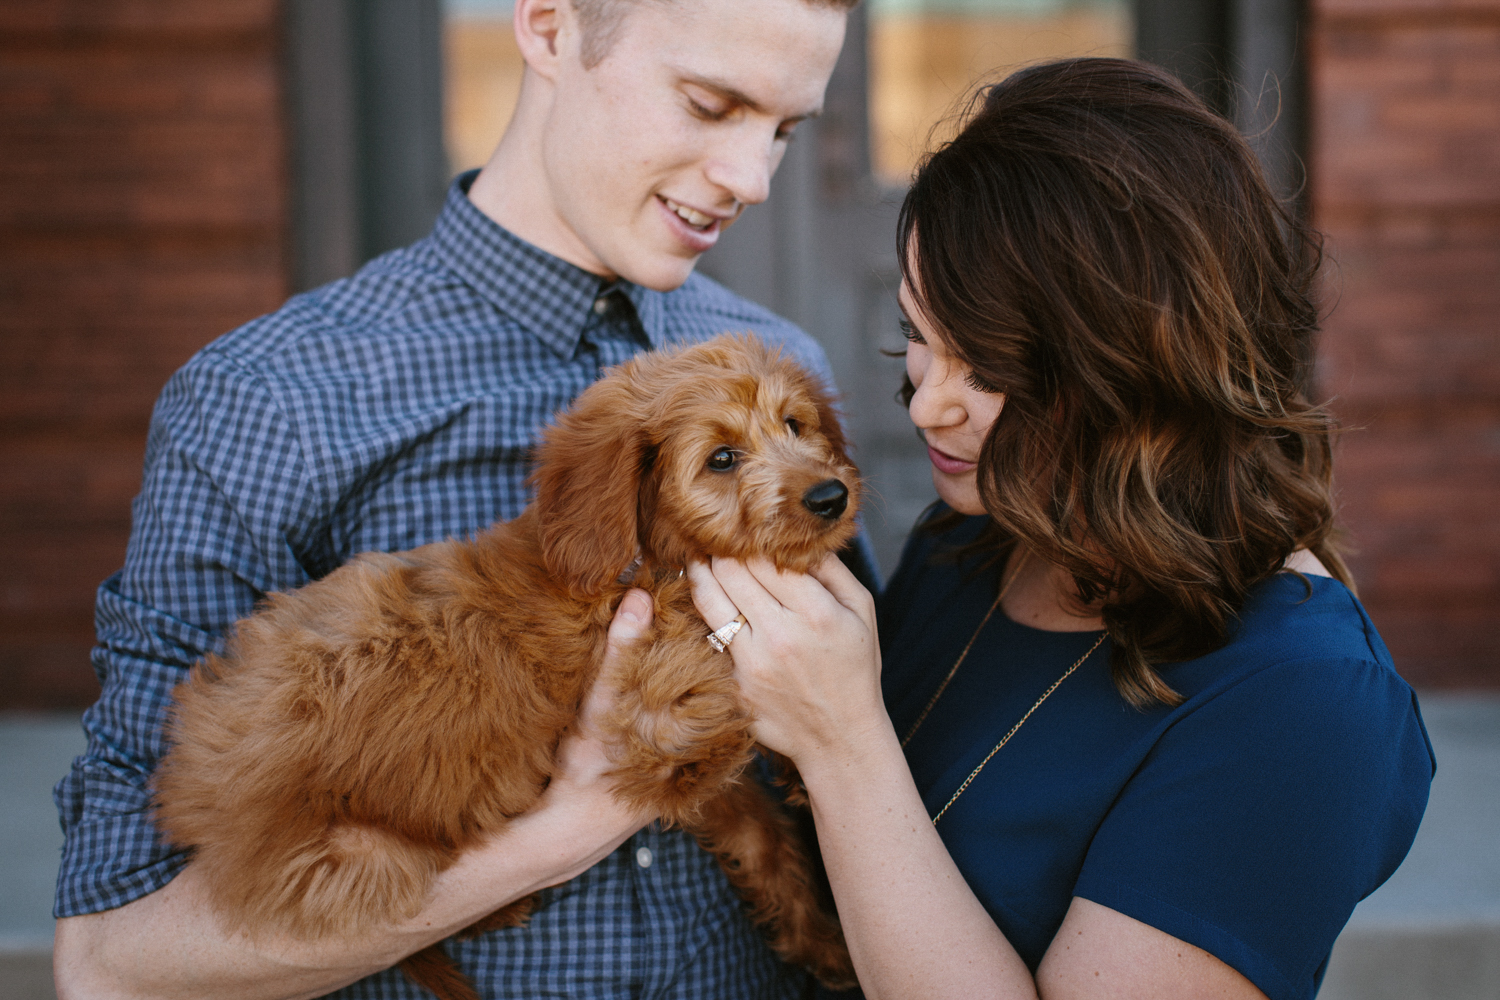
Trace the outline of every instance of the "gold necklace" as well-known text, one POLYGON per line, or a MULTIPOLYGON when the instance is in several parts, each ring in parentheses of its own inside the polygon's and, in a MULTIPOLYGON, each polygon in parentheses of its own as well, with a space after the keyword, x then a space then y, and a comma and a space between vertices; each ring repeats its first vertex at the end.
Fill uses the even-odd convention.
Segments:
MULTIPOLYGON (((1107 630, 1102 632, 1091 647, 1044 691, 1038 699, 969 774, 931 821, 935 825, 964 792, 988 763, 1015 734, 1050 695, 1098 649, 1108 635, 1107 630)), ((1027 552, 1011 576, 1001 587, 999 593, 945 678, 901 742, 903 750, 925 720, 944 692, 972 647, 1011 586, 1019 576, 1025 564, 1027 552)))

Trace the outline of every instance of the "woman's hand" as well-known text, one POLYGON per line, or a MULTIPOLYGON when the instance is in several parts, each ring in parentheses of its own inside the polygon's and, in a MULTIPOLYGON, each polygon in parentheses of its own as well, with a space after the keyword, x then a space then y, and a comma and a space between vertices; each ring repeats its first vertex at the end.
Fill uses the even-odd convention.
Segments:
POLYGON ((722 624, 744 613, 748 623, 729 644, 741 690, 756 716, 756 737, 763 745, 802 764, 810 756, 849 754, 861 734, 886 723, 880 688, 880 659, 873 598, 835 556, 830 555, 808 575, 781 572, 768 562, 718 559, 689 566, 695 604, 706 622, 722 624))

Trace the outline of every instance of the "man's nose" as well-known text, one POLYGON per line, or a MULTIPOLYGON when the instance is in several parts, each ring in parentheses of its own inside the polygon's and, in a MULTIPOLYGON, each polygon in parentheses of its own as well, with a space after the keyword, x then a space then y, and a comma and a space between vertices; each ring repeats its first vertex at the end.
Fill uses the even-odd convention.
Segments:
POLYGON ((765 201, 769 195, 770 179, 781 157, 773 144, 766 142, 762 136, 738 135, 719 147, 709 161, 705 171, 708 181, 729 192, 740 205, 758 204, 765 201))

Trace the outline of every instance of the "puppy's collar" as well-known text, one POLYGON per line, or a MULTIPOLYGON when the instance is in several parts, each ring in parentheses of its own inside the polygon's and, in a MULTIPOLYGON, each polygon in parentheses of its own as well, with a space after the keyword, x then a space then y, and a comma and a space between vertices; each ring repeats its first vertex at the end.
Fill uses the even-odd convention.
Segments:
MULTIPOLYGON (((644 563, 644 558, 642 554, 638 553, 617 578, 617 582, 622 585, 630 585, 635 581, 644 563)), ((673 575, 671 568, 658 568, 652 575, 658 578, 679 579, 685 574, 685 568, 679 567, 673 575)))

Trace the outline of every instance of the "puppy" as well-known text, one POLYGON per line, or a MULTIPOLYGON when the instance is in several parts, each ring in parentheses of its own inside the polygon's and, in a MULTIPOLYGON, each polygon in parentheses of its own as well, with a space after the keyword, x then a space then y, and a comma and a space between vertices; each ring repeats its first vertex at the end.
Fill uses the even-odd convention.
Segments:
MULTIPOLYGON (((818 906, 811 867, 788 816, 743 771, 754 755, 751 720, 733 679, 731 657, 712 648, 694 607, 682 568, 692 559, 765 557, 781 568, 804 572, 852 537, 860 484, 830 400, 814 376, 749 337, 722 337, 674 352, 644 354, 610 371, 545 432, 533 478, 536 500, 520 516, 465 541, 450 540, 395 554, 367 553, 297 592, 271 594, 258 613, 240 622, 224 657, 208 656, 176 690, 167 726, 170 749, 155 777, 155 816, 170 843, 191 849, 226 925, 252 933, 274 928, 305 939, 357 936, 420 911, 435 875, 537 800, 550 779, 556 748, 598 671, 613 611, 630 585, 651 591, 657 609, 650 631, 627 655, 617 707, 605 724, 618 746, 617 795, 689 830, 718 860, 779 955, 835 985, 854 981, 838 922, 818 906)), ((402 963, 407 975, 448 1000, 475 997, 472 986, 436 944, 402 963)), ((525 898, 470 927, 473 933, 524 922, 533 902, 525 898)))

